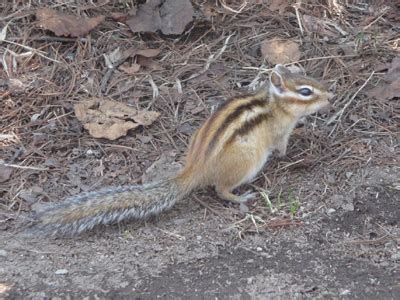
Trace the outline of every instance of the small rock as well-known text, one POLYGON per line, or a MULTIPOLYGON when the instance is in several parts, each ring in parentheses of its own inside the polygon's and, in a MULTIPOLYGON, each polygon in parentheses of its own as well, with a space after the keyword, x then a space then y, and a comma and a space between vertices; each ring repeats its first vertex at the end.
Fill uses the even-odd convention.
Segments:
POLYGON ((253 263, 254 263, 254 259, 249 259, 245 262, 250 264, 253 263))
POLYGON ((344 289, 346 290, 341 291, 340 295, 342 296, 349 295, 351 293, 350 290, 344 289))
POLYGON ((0 257, 6 257, 8 254, 6 250, 2 249, 0 249, 0 257))
POLYGON ((251 284, 254 280, 254 278, 253 277, 249 277, 248 279, 247 277, 247 284, 251 284))
POLYGON ((260 252, 264 250, 260 247, 257 247, 256 250, 258 252, 260 252))
POLYGON ((352 177, 353 173, 354 172, 346 172, 345 174, 348 180, 349 179, 352 177))
POLYGON ((334 208, 331 208, 327 210, 327 214, 331 215, 332 214, 336 211, 334 208))
POLYGON ((249 210, 248 206, 244 203, 240 203, 239 209, 242 214, 244 214, 248 212, 249 212, 249 210))
POLYGON ((349 202, 342 205, 343 210, 348 211, 354 211, 354 204, 349 202))
POLYGON ((400 262, 400 251, 396 253, 394 253, 391 255, 391 259, 395 261, 399 260, 400 262))
POLYGON ((64 275, 68 274, 68 270, 64 269, 60 269, 54 272, 56 273, 54 274, 59 275, 64 275))

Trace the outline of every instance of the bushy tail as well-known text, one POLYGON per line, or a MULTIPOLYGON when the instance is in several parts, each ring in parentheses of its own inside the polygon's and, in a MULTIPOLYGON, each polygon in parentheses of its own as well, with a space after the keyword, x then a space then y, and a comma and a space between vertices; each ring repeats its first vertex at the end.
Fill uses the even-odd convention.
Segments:
POLYGON ((179 181, 175 179, 171 179, 163 181, 149 184, 107 188, 99 191, 90 192, 75 196, 41 213, 38 217, 38 222, 30 229, 38 234, 54 235, 74 235, 91 229, 97 225, 102 224, 109 224, 131 219, 144 219, 152 215, 156 215, 170 208, 190 191, 179 181))

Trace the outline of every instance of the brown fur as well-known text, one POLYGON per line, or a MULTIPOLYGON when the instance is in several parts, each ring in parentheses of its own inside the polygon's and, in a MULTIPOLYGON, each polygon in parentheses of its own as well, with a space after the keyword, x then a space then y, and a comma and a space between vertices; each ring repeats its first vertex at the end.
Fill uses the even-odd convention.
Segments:
POLYGON ((130 218, 144 218, 167 209, 194 189, 208 185, 214 185, 219 196, 223 199, 235 202, 246 201, 251 195, 236 196, 231 192, 241 184, 252 179, 262 167, 272 151, 278 150, 281 155, 285 154, 289 136, 300 117, 313 113, 328 104, 329 93, 318 81, 302 75, 290 73, 284 66, 277 66, 271 76, 270 95, 265 90, 255 95, 234 98, 222 105, 196 132, 191 140, 184 169, 174 177, 165 181, 148 185, 111 188, 74 197, 67 203, 50 210, 42 215, 38 228, 58 233, 72 234, 88 230, 99 224, 106 224, 130 218), (313 94, 306 98, 296 94, 300 86, 308 86, 313 89, 313 94))

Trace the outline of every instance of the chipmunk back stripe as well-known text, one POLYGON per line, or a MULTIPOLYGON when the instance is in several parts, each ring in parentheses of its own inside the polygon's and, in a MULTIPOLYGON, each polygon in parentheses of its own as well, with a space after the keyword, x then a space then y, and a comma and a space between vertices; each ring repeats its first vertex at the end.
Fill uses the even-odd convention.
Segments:
POLYGON ((272 112, 264 112, 251 119, 245 123, 240 127, 236 129, 228 140, 225 145, 226 145, 232 142, 235 138, 239 136, 243 136, 247 134, 262 123, 272 116, 272 112))
MULTIPOLYGON (((222 134, 224 133, 227 127, 238 119, 244 113, 257 107, 262 107, 266 105, 266 100, 262 98, 254 97, 254 99, 249 102, 242 104, 237 107, 229 114, 226 117, 215 132, 215 133, 211 138, 210 142, 208 144, 207 154, 209 154, 214 148, 222 134)), ((238 98, 239 101, 242 98, 238 98)), ((221 110, 221 113, 223 113, 223 110, 221 110)))

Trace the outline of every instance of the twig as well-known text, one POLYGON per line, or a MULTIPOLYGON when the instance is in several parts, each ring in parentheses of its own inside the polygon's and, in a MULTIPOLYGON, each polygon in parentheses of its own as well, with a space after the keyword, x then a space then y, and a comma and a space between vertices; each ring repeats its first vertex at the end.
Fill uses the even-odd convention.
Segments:
POLYGON ((353 95, 350 99, 344 106, 342 109, 335 114, 327 121, 327 125, 329 125, 335 121, 339 121, 341 118, 344 112, 347 108, 354 100, 358 94, 367 84, 373 76, 376 73, 373 71, 364 83, 353 95))
POLYGON ((28 166, 23 166, 12 164, 1 164, 4 166, 13 168, 24 169, 36 170, 41 171, 45 171, 49 170, 48 168, 44 168, 28 166))
POLYGON ((133 49, 133 50, 126 53, 124 55, 122 58, 114 62, 109 61, 108 57, 105 54, 106 66, 107 70, 101 81, 100 88, 101 93, 105 94, 108 82, 112 75, 115 69, 121 65, 122 64, 137 51, 137 49, 133 49))
POLYGON ((174 237, 178 239, 178 240, 185 241, 186 239, 185 237, 175 233, 162 229, 158 227, 154 227, 157 229, 166 234, 174 237))
MULTIPOLYGON (((300 60, 296 61, 287 64, 283 64, 286 66, 295 65, 300 63, 318 60, 328 59, 335 58, 354 57, 359 56, 357 55, 332 55, 330 56, 316 57, 305 59, 300 60)), ((246 70, 259 70, 263 72, 261 73, 266 73, 272 71, 272 68, 253 67, 244 67, 241 69, 246 70)))
POLYGON ((212 208, 207 204, 201 200, 195 195, 194 194, 193 198, 204 207, 212 212, 216 215, 220 217, 221 217, 221 214, 219 212, 212 208))
POLYGON ((57 60, 46 56, 43 54, 42 53, 43 51, 38 50, 34 48, 20 44, 21 43, 16 43, 8 40, 4 40, 0 42, 4 42, 18 46, 19 46, 26 49, 31 51, 40 56, 46 59, 56 63, 60 63, 62 62, 57 60))
POLYGON ((203 70, 198 73, 194 74, 187 79, 186 80, 182 80, 180 81, 185 82, 194 79, 208 71, 208 70, 210 67, 211 63, 215 62, 223 53, 226 49, 229 41, 230 39, 234 34, 230 34, 226 39, 222 47, 218 53, 217 54, 213 54, 208 57, 206 64, 203 68, 203 70))
POLYGON ((293 6, 295 10, 296 16, 299 26, 300 31, 302 36, 304 35, 304 32, 300 16, 299 12, 299 8, 301 5, 301 1, 296 1, 298 2, 294 5, 293 6))
POLYGON ((239 8, 239 10, 235 10, 229 7, 225 2, 225 0, 220 0, 221 5, 227 10, 229 11, 237 14, 241 13, 248 3, 247 2, 246 0, 243 4, 242 2, 242 4, 239 8))

